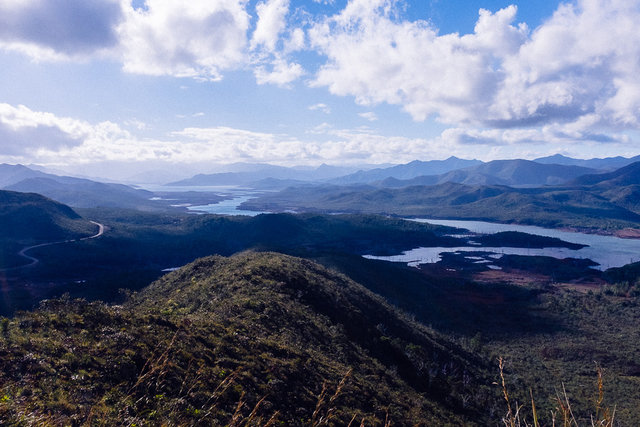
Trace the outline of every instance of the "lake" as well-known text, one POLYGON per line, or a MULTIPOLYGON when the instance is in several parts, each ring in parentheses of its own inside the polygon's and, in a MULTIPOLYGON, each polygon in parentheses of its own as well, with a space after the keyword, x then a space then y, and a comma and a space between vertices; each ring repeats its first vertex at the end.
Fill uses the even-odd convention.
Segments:
MULTIPOLYGON (((494 223, 476 221, 419 219, 406 219, 413 221, 462 228, 475 233, 491 234, 504 231, 516 231, 543 236, 553 237, 570 242, 588 246, 578 250, 563 248, 550 248, 534 249, 522 248, 465 246, 452 248, 440 247, 420 247, 392 256, 382 256, 364 255, 368 258, 407 263, 413 265, 439 262, 441 252, 493 252, 500 256, 504 254, 535 256, 549 256, 557 258, 571 258, 590 259, 599 264, 596 268, 603 270, 613 267, 619 267, 632 262, 640 261, 640 239, 624 239, 612 236, 605 236, 565 231, 532 226, 494 223)), ((190 212, 226 215, 241 215, 254 216, 264 212, 251 211, 238 209, 239 204, 265 192, 238 187, 200 187, 152 186, 140 186, 150 191, 169 192, 206 191, 232 197, 214 204, 185 206, 190 212)))
POLYGON ((237 208, 240 204, 265 192, 234 186, 175 186, 153 185, 139 185, 136 187, 157 193, 171 193, 196 191, 197 192, 208 192, 217 194, 221 196, 230 197, 217 203, 202 205, 192 205, 188 204, 182 205, 177 205, 185 208, 192 213, 205 213, 223 215, 234 215, 255 216, 265 212, 243 210, 237 208))
POLYGON ((233 193, 233 198, 221 201, 217 203, 213 204, 190 206, 186 209, 195 213, 205 213, 223 215, 234 215, 255 216, 265 212, 243 210, 238 208, 240 204, 252 198, 256 197, 256 192, 248 191, 237 191, 233 193))
POLYGON ((406 263, 414 266, 419 264, 434 263, 440 261, 440 254, 446 252, 493 252, 500 256, 506 254, 537 256, 549 256, 557 258, 573 258, 590 259, 599 264, 596 268, 603 270, 613 267, 619 267, 632 262, 640 261, 640 239, 624 239, 612 236, 605 236, 565 231, 532 226, 493 223, 477 221, 415 219, 409 219, 418 222, 462 228, 475 233, 491 234, 504 231, 515 231, 562 239, 569 242, 581 244, 588 246, 578 250, 573 250, 565 248, 547 248, 537 249, 500 247, 496 248, 469 246, 452 248, 434 247, 427 248, 423 247, 410 250, 394 256, 379 256, 365 255, 366 258, 406 263))

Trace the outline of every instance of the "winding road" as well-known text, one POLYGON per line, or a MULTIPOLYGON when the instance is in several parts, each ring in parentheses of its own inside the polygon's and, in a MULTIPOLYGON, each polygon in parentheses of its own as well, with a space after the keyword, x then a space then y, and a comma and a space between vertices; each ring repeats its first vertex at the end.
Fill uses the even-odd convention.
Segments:
POLYGON ((103 224, 93 221, 89 221, 98 226, 98 232, 94 235, 86 237, 76 239, 72 239, 60 241, 50 242, 29 246, 22 249, 18 254, 20 256, 30 261, 30 263, 24 265, 13 267, 0 269, 0 272, 3 272, 16 270, 36 266, 40 261, 36 258, 31 256, 26 253, 32 249, 42 247, 55 245, 60 244, 77 242, 97 238, 103 235, 105 228, 103 224))

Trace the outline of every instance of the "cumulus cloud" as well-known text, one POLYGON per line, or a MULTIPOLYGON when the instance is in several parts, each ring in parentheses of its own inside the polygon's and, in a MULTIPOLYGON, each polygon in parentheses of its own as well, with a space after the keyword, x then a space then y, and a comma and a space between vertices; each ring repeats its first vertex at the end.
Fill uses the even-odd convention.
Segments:
POLYGON ((24 0, 22 1, 0 1, 0 47, 23 52, 37 59, 60 59, 91 55, 98 51, 112 48, 118 44, 118 38, 115 28, 124 17, 118 0, 100 0, 96 1, 76 0, 24 0))
POLYGON ((251 43, 252 49, 262 45, 267 51, 275 51, 281 33, 285 30, 286 22, 285 18, 289 10, 289 0, 269 0, 261 2, 256 5, 256 12, 258 16, 258 21, 252 37, 251 43))
POLYGON ((289 12, 289 0, 266 0, 256 4, 256 11, 258 19, 251 41, 251 48, 253 55, 254 74, 258 84, 273 84, 283 87, 289 87, 290 83, 300 78, 305 72, 302 66, 290 58, 290 54, 303 48, 305 39, 304 32, 301 28, 288 28, 287 16, 289 12))
POLYGON ((15 107, 9 104, 4 103, 0 105, 0 139, 2 143, 2 153, 8 155, 22 155, 35 152, 42 149, 59 150, 80 145, 87 131, 86 125, 79 121, 67 118, 61 118, 49 113, 35 112, 22 105, 15 107))
POLYGON ((126 8, 126 19, 118 28, 118 34, 122 45, 124 69, 129 72, 152 75, 169 75, 179 77, 192 77, 218 81, 222 76, 222 71, 239 66, 243 62, 250 16, 246 13, 244 0, 192 0, 188 2, 173 2, 161 0, 147 0, 145 9, 126 8))
POLYGON ((441 120, 454 123, 471 121, 486 111, 502 72, 495 67, 505 55, 515 52, 526 37, 527 27, 511 25, 517 9, 512 6, 493 13, 482 11, 474 33, 461 37, 456 34, 439 36, 436 29, 424 21, 409 22, 398 18, 394 8, 396 2, 391 0, 352 0, 340 14, 327 18, 309 31, 311 45, 328 57, 328 62, 321 67, 314 82, 315 86, 327 86, 332 93, 339 95, 353 95, 361 105, 371 105, 383 102, 400 105, 417 120, 423 120, 432 115, 437 115, 441 120))
POLYGON ((367 105, 385 103, 399 105, 419 122, 431 116, 443 122, 457 125, 504 128, 541 126, 552 123, 585 122, 581 119, 589 116, 593 126, 616 128, 637 127, 640 119, 640 86, 637 76, 640 71, 640 35, 635 24, 640 18, 640 2, 620 0, 581 0, 561 5, 551 18, 532 31, 523 23, 516 23, 516 6, 510 6, 495 12, 480 10, 473 34, 441 34, 427 22, 403 20, 395 0, 351 0, 342 11, 315 24, 309 31, 310 44, 328 58, 316 74, 313 85, 326 87, 336 95, 353 96, 358 104, 367 105))
POLYGON ((496 96, 496 102, 492 105, 491 113, 498 121, 509 122, 529 121, 534 124, 552 121, 571 121, 595 114, 599 119, 600 124, 616 128, 639 125, 640 112, 640 85, 638 81, 640 50, 640 34, 635 27, 640 15, 640 3, 636 1, 602 0, 583 0, 575 4, 562 4, 550 19, 535 31, 517 54, 503 61, 506 75, 496 96))
POLYGON ((284 59, 277 57, 268 65, 257 65, 254 71, 255 78, 258 84, 266 84, 264 83, 274 84, 282 87, 286 87, 305 73, 301 65, 296 63, 289 63, 284 59))
POLYGON ((5 160, 28 161, 48 161, 52 159, 64 159, 72 163, 88 161, 108 157, 123 150, 133 139, 129 133, 113 122, 101 122, 97 124, 91 124, 85 121, 67 117, 61 117, 51 113, 35 111, 23 105, 13 106, 2 102, 0 106, 0 137, 3 143, 2 155, 5 160))
POLYGON ((221 79, 222 72, 245 65, 247 61, 247 34, 250 18, 246 10, 246 0, 192 0, 188 2, 180 2, 161 0, 145 0, 144 7, 133 8, 130 0, 26 0, 0 2, 0 47, 23 52, 38 60, 84 59, 103 54, 122 62, 124 71, 139 74, 187 77, 209 80, 221 79))

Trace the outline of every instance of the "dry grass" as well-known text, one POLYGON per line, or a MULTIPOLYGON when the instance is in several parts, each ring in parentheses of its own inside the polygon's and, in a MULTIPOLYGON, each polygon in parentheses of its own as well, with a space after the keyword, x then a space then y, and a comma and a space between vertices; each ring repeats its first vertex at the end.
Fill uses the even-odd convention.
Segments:
MULTIPOLYGON (((542 420, 537 411, 532 391, 530 389, 531 403, 531 423, 527 420, 524 405, 518 405, 517 401, 513 407, 506 385, 504 371, 504 361, 501 356, 498 360, 502 391, 507 407, 507 414, 501 419, 506 427, 543 427, 542 420)), ((597 376, 597 394, 595 400, 595 413, 589 416, 591 427, 613 427, 615 418, 615 406, 613 410, 603 407, 604 397, 604 392, 603 371, 600 366, 596 366, 597 376)), ((551 411, 551 427, 581 427, 576 418, 573 412, 569 398, 563 383, 562 386, 562 393, 557 393, 555 399, 555 411, 551 411)))

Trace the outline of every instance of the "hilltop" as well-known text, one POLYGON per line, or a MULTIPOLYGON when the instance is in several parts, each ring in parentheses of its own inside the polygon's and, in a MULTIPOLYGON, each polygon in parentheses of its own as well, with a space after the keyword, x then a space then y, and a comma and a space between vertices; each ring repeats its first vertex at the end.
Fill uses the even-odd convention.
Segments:
POLYGON ((0 190, 0 238, 14 238, 26 241, 45 241, 70 238, 82 237, 94 231, 95 226, 84 220, 70 207, 40 195, 32 193, 24 193, 0 190))
POLYGON ((70 207, 47 198, 38 194, 7 191, 0 190, 0 268, 8 267, 23 264, 25 260, 16 254, 23 247, 40 243, 79 238, 89 236, 95 232, 95 225, 84 219, 70 207))
POLYGON ((487 421, 486 401, 498 401, 483 384, 488 384, 482 362, 432 330, 408 320, 380 298, 348 278, 306 260, 273 253, 244 253, 228 258, 217 256, 200 259, 162 278, 120 306, 64 300, 48 301, 38 310, 2 320, 0 372, 4 396, 0 401, 0 420, 10 423, 25 420, 57 424, 82 423, 98 419, 105 424, 170 422, 178 424, 227 424, 233 419, 261 425, 271 419, 289 425, 318 425, 322 416, 331 425, 346 425, 353 419, 371 425, 383 425, 386 419, 396 425, 471 425, 487 421))

